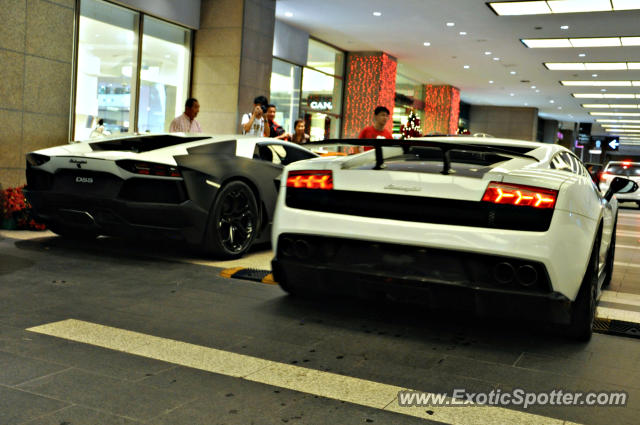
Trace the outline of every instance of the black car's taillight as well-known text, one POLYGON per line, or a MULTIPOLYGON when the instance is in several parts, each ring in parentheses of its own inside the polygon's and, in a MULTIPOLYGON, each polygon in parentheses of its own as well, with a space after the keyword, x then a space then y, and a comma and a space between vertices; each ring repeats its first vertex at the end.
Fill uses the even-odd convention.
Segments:
POLYGON ((50 157, 46 155, 34 153, 30 153, 26 155, 26 160, 28 165, 35 166, 39 166, 49 161, 50 157))
POLYGON ((182 177, 178 168, 174 166, 134 160, 120 160, 115 162, 119 167, 131 173, 142 175, 172 177, 182 177))

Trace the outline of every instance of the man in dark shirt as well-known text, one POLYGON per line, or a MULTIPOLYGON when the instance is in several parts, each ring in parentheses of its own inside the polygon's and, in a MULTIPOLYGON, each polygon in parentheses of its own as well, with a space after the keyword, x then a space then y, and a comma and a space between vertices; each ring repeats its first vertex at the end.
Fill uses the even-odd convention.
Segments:
POLYGON ((283 127, 278 124, 274 121, 276 113, 276 106, 270 103, 267 107, 266 115, 268 124, 270 128, 270 137, 282 140, 286 138, 287 135, 283 127))

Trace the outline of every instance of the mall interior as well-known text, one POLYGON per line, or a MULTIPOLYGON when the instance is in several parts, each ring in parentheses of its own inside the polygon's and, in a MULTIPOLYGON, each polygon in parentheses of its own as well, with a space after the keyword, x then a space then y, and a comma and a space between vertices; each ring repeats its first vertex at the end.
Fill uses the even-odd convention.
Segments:
MULTIPOLYGON (((270 272, 274 253, 269 242, 250 249, 245 257, 228 261, 208 257, 167 240, 60 237, 50 230, 28 231, 9 227, 5 209, 0 230, 0 425, 269 424, 557 424, 639 424, 640 412, 640 194, 637 202, 620 202, 613 228, 597 237, 612 237, 609 287, 595 296, 593 334, 588 342, 574 342, 548 323, 490 318, 448 312, 428 312, 412 303, 286 296, 270 272), (516 402, 518 395, 532 398, 528 405, 516 402)), ((205 135, 240 135, 242 116, 252 111, 254 98, 263 95, 276 107, 275 121, 290 134, 301 119, 311 142, 355 138, 372 123, 374 108, 384 106, 392 113, 386 127, 396 139, 405 138, 409 127, 418 135, 465 135, 511 139, 563 146, 584 163, 595 167, 619 160, 640 185, 640 0, 16 0, 0 0, 0 191, 6 194, 27 184, 25 156, 34 151, 92 139, 101 119, 104 133, 113 136, 166 133, 191 96, 199 101, 198 121, 205 135)), ((587 229, 587 217, 571 217, 576 228, 587 229)), ((577 242, 560 238, 558 243, 572 252, 577 242)), ((533 245, 543 259, 545 246, 539 239, 533 245)), ((446 244, 457 240, 453 234, 438 237, 446 244)), ((529 242, 514 241, 514 251, 529 242)))
POLYGON ((633 112, 637 89, 638 62, 632 62, 640 47, 634 30, 639 14, 632 1, 619 1, 626 6, 579 13, 541 13, 489 6, 482 1, 416 2, 401 8, 362 1, 311 3, 292 1, 189 0, 184 2, 131 0, 127 1, 69 0, 32 1, 4 0, 2 10, 0 120, 3 129, 0 139, 0 184, 6 188, 24 184, 24 155, 30 151, 88 138, 101 117, 108 133, 166 132, 172 119, 181 114, 185 100, 192 95, 201 101, 199 121, 206 134, 238 134, 241 116, 251 110, 253 97, 265 94, 277 108, 276 121, 290 132, 295 119, 304 119, 311 141, 354 137, 371 121, 372 109, 381 104, 393 112, 388 127, 398 137, 412 112, 419 118, 421 134, 485 133, 497 137, 560 143, 575 151, 585 162, 604 162, 610 142, 616 139, 622 144, 614 153, 636 154, 638 113, 633 112))

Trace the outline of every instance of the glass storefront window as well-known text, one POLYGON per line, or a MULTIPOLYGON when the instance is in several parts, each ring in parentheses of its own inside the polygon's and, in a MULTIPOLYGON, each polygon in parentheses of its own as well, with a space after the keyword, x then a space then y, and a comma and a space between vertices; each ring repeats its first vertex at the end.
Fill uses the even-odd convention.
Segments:
POLYGON ((138 110, 138 132, 168 132, 171 121, 183 112, 188 89, 190 56, 190 30, 167 23, 157 19, 145 16, 143 25, 142 60, 140 76, 140 90, 138 110))
POLYGON ((293 124, 298 119, 303 119, 311 141, 316 141, 331 138, 339 138, 340 133, 344 64, 345 53, 316 40, 309 39, 307 64, 304 68, 275 58, 272 63, 271 92, 270 96, 271 102, 277 106, 276 121, 288 131, 293 134, 293 124))
POLYGON ((74 139, 81 140, 117 133, 128 132, 133 120, 134 89, 137 58, 136 28, 138 24, 139 14, 123 8, 93 0, 81 0, 80 12, 79 40, 75 114, 75 128, 74 139), (102 128, 97 127, 99 118, 105 120, 102 128))
POLYGON ((300 115, 300 97, 301 67, 273 58, 270 93, 270 102, 276 106, 276 114, 275 121, 284 128, 286 132, 293 133, 293 123, 297 120, 300 115))
POLYGON ((73 140, 84 140, 108 136, 112 134, 132 132, 165 132, 174 118, 182 113, 189 91, 191 30, 100 0, 81 0, 80 7, 74 136, 73 140), (142 36, 142 52, 138 54, 139 36, 142 36))
POLYGON ((305 123, 309 131, 311 141, 316 141, 331 138, 338 138, 340 133, 340 122, 342 91, 342 80, 306 67, 303 71, 301 109, 304 115, 305 123))
POLYGON ((342 77, 344 68, 344 53, 330 46, 312 39, 310 39, 308 48, 307 67, 315 69, 334 76, 342 77))

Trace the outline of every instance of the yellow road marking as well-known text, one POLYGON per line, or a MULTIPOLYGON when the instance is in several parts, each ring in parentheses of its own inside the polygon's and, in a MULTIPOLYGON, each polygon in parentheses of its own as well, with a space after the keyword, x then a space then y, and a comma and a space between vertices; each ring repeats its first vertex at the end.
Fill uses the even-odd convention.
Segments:
POLYGON ((568 425, 566 421, 500 407, 471 405, 460 407, 400 407, 397 401, 397 393, 405 388, 347 376, 272 361, 207 347, 73 319, 69 319, 26 329, 32 332, 48 335, 188 367, 328 398, 420 418, 457 425, 498 425, 511 424, 568 425))

